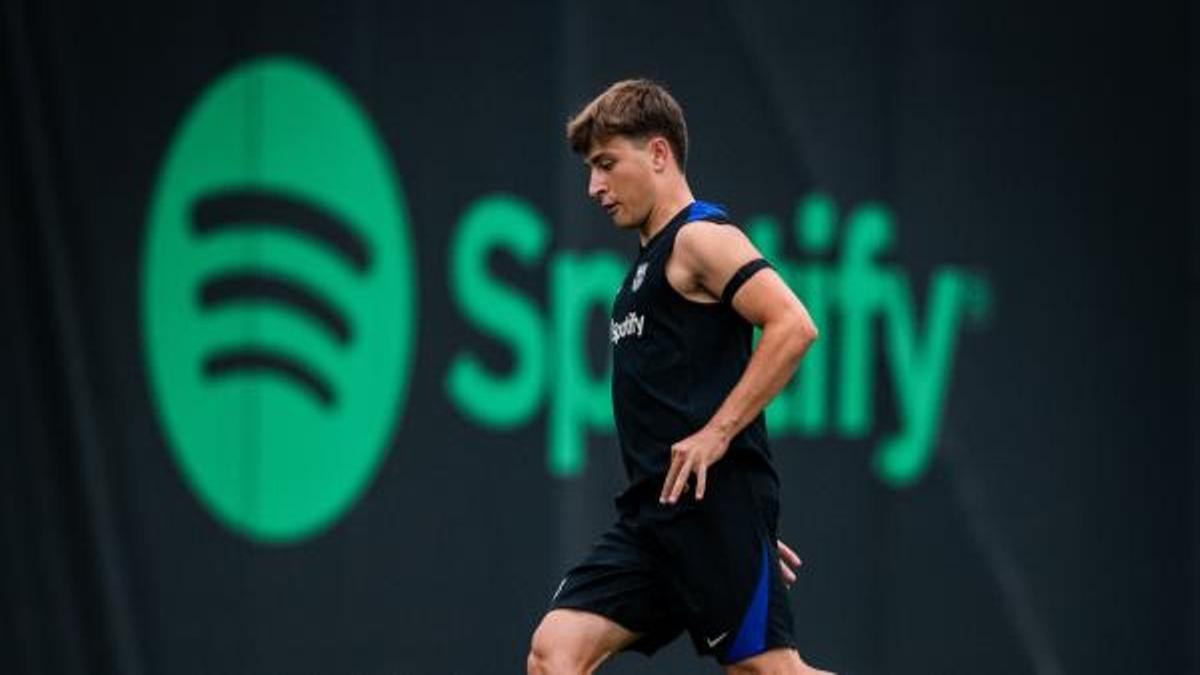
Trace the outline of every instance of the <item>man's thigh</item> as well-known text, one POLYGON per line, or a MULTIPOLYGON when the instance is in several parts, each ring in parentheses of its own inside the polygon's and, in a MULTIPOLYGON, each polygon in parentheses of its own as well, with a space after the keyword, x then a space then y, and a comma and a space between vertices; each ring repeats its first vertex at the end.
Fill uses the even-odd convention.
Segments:
POLYGON ((611 655, 626 648, 638 639, 638 634, 603 616, 587 611, 571 609, 553 609, 547 613, 535 631, 532 642, 532 651, 535 657, 554 662, 570 664, 580 671, 589 672, 611 655))
POLYGON ((621 644, 625 647, 650 655, 676 637, 683 631, 683 622, 677 611, 680 601, 662 578, 663 572, 633 523, 620 520, 603 534, 583 561, 568 571, 551 602, 551 610, 575 610, 602 617, 636 635, 637 639, 621 644))

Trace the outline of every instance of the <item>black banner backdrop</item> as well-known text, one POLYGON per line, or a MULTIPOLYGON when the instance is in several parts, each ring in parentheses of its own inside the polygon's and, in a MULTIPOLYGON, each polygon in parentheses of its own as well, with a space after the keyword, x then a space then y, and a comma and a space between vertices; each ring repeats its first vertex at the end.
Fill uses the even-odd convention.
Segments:
MULTIPOLYGON (((561 142, 565 117, 615 78, 644 74, 667 83, 686 108, 692 142, 688 173, 699 196, 728 204, 810 304, 826 302, 824 386, 795 384, 770 427, 784 480, 783 533, 807 561, 792 597, 801 651, 813 662, 847 673, 1197 672, 1196 395, 1197 253, 1190 180, 1188 39, 1196 23, 1182 4, 1129 10, 1005 3, 519 3, 471 8, 444 3, 214 3, 102 5, 5 1, 0 59, 0 283, 4 328, 0 671, 20 673, 520 673, 528 638, 564 570, 607 522, 622 477, 602 402, 608 270, 631 259, 634 246, 585 201, 583 171, 561 142), (220 91, 248 73, 239 147, 199 142, 281 181, 310 145, 333 157, 355 143, 377 148, 392 172, 376 197, 322 204, 398 210, 411 255, 388 269, 389 249, 368 236, 366 270, 398 270, 397 305, 345 306, 351 332, 388 314, 410 342, 407 365, 358 376, 385 387, 388 373, 404 372, 402 392, 370 420, 392 419, 384 441, 353 455, 347 433, 325 480, 289 511, 271 512, 270 471, 209 483, 187 448, 188 434, 221 433, 219 416, 200 431, 179 431, 151 355, 192 339, 184 324, 163 343, 153 330, 155 207, 186 126, 220 91), (314 128, 286 104, 296 99, 343 123, 314 128), (355 460, 366 467, 356 483, 335 472, 355 460), (909 450, 893 465, 881 459, 893 440, 909 450), (870 274, 846 262, 867 255, 870 274)), ((622 655, 610 673, 693 672, 698 668, 682 641, 656 662, 622 655)), ((186 270, 201 253, 166 258, 165 270, 186 270)), ((299 465, 305 420, 290 418, 299 465)), ((345 349, 376 344, 366 328, 345 349)))

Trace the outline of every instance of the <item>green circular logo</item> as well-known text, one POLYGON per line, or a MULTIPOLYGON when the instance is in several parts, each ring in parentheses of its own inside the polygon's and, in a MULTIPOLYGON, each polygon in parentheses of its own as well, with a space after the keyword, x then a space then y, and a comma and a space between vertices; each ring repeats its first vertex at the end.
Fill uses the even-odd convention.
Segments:
POLYGON ((268 57, 242 63, 207 88, 182 121, 162 165, 150 206, 143 262, 142 321, 153 397, 176 462, 200 501, 224 524, 258 542, 288 542, 311 536, 336 521, 357 499, 383 458, 406 395, 414 344, 411 328, 416 309, 414 261, 404 198, 385 148, 363 109, 339 83, 313 66, 292 58, 268 57))

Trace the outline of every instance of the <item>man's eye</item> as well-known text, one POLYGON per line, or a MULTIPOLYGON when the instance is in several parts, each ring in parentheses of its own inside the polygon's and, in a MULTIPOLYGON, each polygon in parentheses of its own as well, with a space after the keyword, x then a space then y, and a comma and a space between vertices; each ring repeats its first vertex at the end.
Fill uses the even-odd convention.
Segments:
POLYGON ((599 167, 604 170, 610 170, 614 165, 616 161, 610 160, 604 160, 599 163, 599 167))

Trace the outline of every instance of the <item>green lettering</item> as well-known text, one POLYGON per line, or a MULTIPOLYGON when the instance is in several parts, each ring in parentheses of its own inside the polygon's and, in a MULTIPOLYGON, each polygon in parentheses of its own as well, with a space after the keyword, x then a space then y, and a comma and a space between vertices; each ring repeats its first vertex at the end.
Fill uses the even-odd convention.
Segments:
POLYGON ((880 272, 872 267, 874 257, 886 251, 893 239, 890 214, 881 205, 867 204, 856 209, 849 219, 838 284, 837 296, 842 318, 839 348, 841 352, 840 393, 838 427, 847 437, 858 438, 867 435, 873 419, 874 355, 872 316, 878 311, 886 282, 880 272))
POLYGON ((611 367, 605 367, 602 374, 592 373, 588 365, 586 328, 590 311, 598 307, 609 313, 611 303, 625 276, 627 263, 613 253, 603 252, 587 255, 563 252, 555 255, 551 261, 549 282, 553 343, 554 385, 548 424, 548 464, 551 475, 570 476, 581 474, 584 466, 587 433, 588 429, 610 431, 613 427, 611 396, 611 367))
POLYGON ((971 299, 980 297, 967 274, 951 267, 941 267, 932 274, 927 300, 924 336, 919 335, 909 284, 901 272, 895 271, 888 275, 887 296, 884 306, 884 333, 901 429, 897 434, 883 438, 875 456, 875 470, 882 480, 896 487, 909 486, 923 474, 931 459, 940 425, 948 381, 961 323, 966 309, 975 304, 971 299))
POLYGON ((517 289, 489 275, 487 267, 488 254, 502 248, 525 266, 535 264, 544 253, 549 239, 549 229, 540 214, 528 203, 515 196, 496 194, 477 199, 461 218, 451 247, 448 279, 452 296, 466 318, 483 332, 504 342, 513 351, 514 365, 509 374, 490 374, 475 354, 464 352, 456 355, 450 365, 445 384, 450 398, 468 417, 489 427, 507 429, 524 423, 535 413, 541 401, 545 379, 545 327, 537 307, 517 289))
MULTIPOLYGON (((826 431, 828 413, 829 361, 829 346, 832 342, 829 303, 835 281, 823 265, 813 261, 793 275, 795 279, 793 285, 824 337, 809 348, 798 370, 796 384, 789 393, 796 407, 794 426, 801 435, 814 436, 826 431)), ((795 237, 804 252, 814 257, 828 253, 833 244, 836 231, 836 212, 832 200, 825 195, 814 194, 799 202, 794 217, 795 237)))

